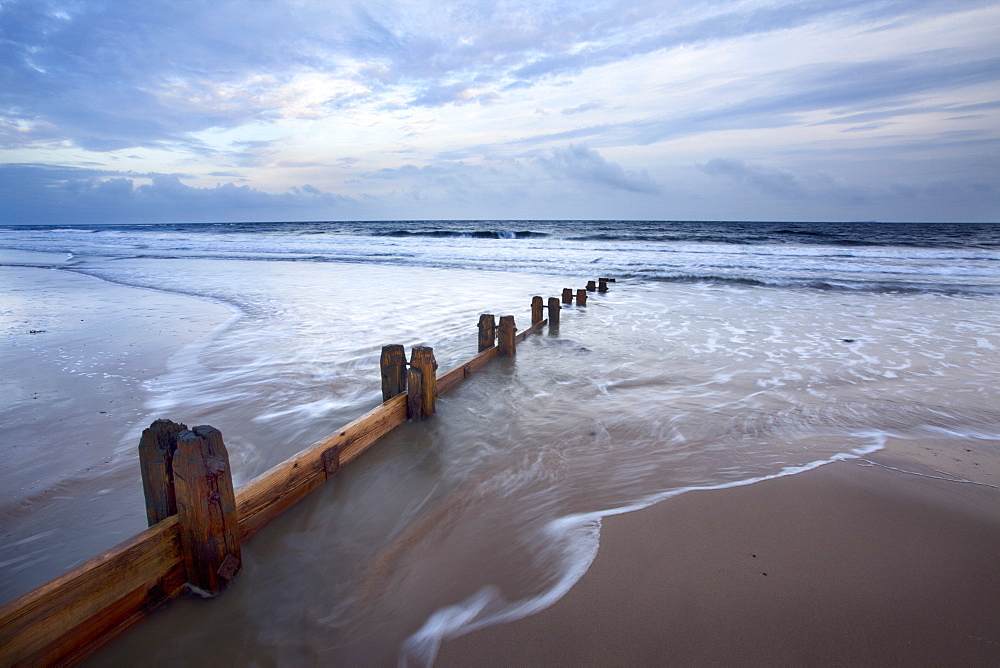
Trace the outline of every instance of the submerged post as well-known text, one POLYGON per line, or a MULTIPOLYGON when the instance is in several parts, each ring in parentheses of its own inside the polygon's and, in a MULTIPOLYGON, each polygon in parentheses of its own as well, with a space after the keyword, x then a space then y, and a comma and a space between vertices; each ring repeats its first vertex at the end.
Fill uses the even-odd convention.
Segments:
POLYGON ((559 298, 553 297, 548 298, 548 323, 550 329, 557 329, 559 326, 559 320, 561 307, 559 298))
POLYGON ((481 314, 479 322, 479 328, 478 351, 482 352, 494 346, 496 337, 496 329, 495 316, 492 314, 481 314))
POLYGON ((577 290, 576 297, 576 306, 586 306, 587 302, 587 291, 581 288, 577 290))
POLYGON ((599 282, 598 288, 598 292, 603 293, 604 293, 608 292, 608 288, 606 280, 601 279, 599 282))
POLYGON ((514 316, 509 315, 500 317, 498 355, 503 356, 515 356, 516 352, 516 328, 514 316))
POLYGON ((593 292, 597 290, 595 281, 592 280, 587 283, 586 288, 587 292, 593 292))
POLYGON ((229 458, 220 432, 211 426, 203 425, 179 432, 174 460, 174 476, 182 552, 189 586, 202 596, 216 596, 241 568, 240 537, 229 458))
POLYGON ((166 419, 158 419, 142 432, 138 448, 140 460, 140 465, 148 525, 151 526, 177 512, 174 484, 173 460, 177 446, 177 435, 187 429, 187 425, 175 423, 166 419))
POLYGON ((408 418, 413 419, 423 419, 433 417, 435 410, 436 388, 436 370, 438 366, 434 357, 433 348, 426 346, 416 346, 411 349, 410 370, 407 380, 411 383, 408 388, 408 418), (415 380, 419 384, 416 388, 412 384, 415 380), (413 373, 413 371, 419 371, 419 376, 413 373))
POLYGON ((543 320, 543 300, 541 296, 533 296, 531 304, 531 323, 533 325, 543 320))
POLYGON ((572 289, 568 288, 564 288, 562 291, 562 304, 572 304, 573 294, 572 289))
POLYGON ((387 401, 393 397, 406 391, 406 362, 404 346, 400 344, 383 345, 380 363, 381 373, 383 402, 387 401))

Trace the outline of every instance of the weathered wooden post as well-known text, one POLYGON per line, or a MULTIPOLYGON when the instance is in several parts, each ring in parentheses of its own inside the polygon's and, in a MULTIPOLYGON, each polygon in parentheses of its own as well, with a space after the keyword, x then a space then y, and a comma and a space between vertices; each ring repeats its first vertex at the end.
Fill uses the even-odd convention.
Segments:
POLYGON ((604 293, 608 292, 608 288, 606 280, 601 279, 599 282, 598 288, 598 292, 603 293, 604 293))
POLYGON ((173 460, 177 445, 177 435, 187 429, 187 425, 175 423, 166 419, 158 419, 142 432, 138 448, 142 481, 145 500, 148 525, 151 526, 177 512, 174 485, 173 460))
POLYGON ((181 431, 177 437, 177 448, 173 462, 175 488, 183 558, 187 574, 187 583, 195 592, 207 597, 217 595, 241 568, 240 537, 229 458, 220 431, 210 426, 204 425, 181 431))
POLYGON ((383 345, 380 363, 381 373, 383 402, 387 401, 393 397, 406 391, 406 362, 404 346, 400 344, 383 345))
POLYGON ((421 420, 425 418, 423 410, 423 374, 421 370, 410 366, 407 373, 407 418, 411 420, 421 420))
POLYGON ((410 369, 408 375, 408 388, 407 392, 408 418, 415 420, 433 417, 435 410, 436 388, 436 373, 437 365, 432 348, 427 346, 416 346, 411 349, 410 369))
POLYGON ((500 317, 498 355, 503 356, 515 356, 516 352, 516 329, 515 320, 513 315, 509 315, 500 317))
POLYGON ((564 288, 562 292, 562 304, 572 304, 573 294, 572 289, 568 288, 564 288))
POLYGON ((543 298, 540 296, 533 296, 531 304, 531 321, 533 325, 543 320, 543 298))
POLYGON ((494 346, 496 338, 496 327, 495 316, 492 314, 481 314, 479 322, 479 328, 478 351, 482 352, 494 346))
POLYGON ((548 298, 548 323, 550 329, 557 329, 559 326, 559 320, 561 307, 559 298, 553 297, 548 298))
POLYGON ((578 289, 576 295, 576 306, 586 306, 587 302, 587 291, 584 289, 578 289))
POLYGON ((592 280, 587 283, 586 288, 587 292, 593 292, 597 290, 595 281, 592 280))

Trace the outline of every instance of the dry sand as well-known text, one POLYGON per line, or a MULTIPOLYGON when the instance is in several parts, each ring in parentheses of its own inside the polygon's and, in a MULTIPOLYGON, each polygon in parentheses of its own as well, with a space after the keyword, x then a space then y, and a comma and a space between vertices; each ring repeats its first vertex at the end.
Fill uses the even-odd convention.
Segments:
POLYGON ((971 440, 962 453, 944 450, 932 441, 893 443, 868 461, 842 461, 800 474, 741 487, 684 494, 639 512, 604 519, 598 556, 580 582, 553 607, 516 622, 482 629, 443 644, 436 666, 668 665, 951 665, 1000 666, 1000 488, 1000 442, 971 440), (942 470, 971 482, 946 481, 942 470))

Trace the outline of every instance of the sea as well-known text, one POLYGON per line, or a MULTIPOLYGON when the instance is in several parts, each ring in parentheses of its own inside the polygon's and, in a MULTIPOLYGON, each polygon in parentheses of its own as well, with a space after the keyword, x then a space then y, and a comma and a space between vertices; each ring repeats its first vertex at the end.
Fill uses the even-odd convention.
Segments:
POLYGON ((141 429, 159 417, 221 429, 240 485, 379 404, 379 353, 385 344, 430 345, 443 372, 475 356, 479 314, 514 315, 519 330, 529 326, 532 296, 552 297, 601 277, 614 278, 607 293, 591 293, 586 306, 565 305, 558 326, 527 337, 511 359, 498 359, 440 400, 433 420, 403 424, 332 481, 243 545, 244 570, 225 594, 214 601, 180 598, 93 656, 94 665, 277 664, 431 665, 441 643, 477 628, 521 618, 553 604, 586 572, 600 545, 602 517, 638 510, 686 492, 745 485, 842 460, 865 460, 895 441, 932 443, 935 448, 996 447, 1000 432, 1000 224, 481 220, 0 226, 0 323, 3 333, 0 423, 0 599, 9 600, 146 527, 135 449, 141 429))

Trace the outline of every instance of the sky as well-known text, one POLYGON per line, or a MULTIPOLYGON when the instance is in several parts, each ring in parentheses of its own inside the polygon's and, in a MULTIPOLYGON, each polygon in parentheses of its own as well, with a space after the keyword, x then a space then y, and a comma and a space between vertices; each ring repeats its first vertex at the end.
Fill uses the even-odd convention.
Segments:
POLYGON ((838 0, 592 1, 584 0, 351 2, 330 0, 0 0, 0 224, 421 219, 583 219, 1000 222, 1000 0, 838 0))

